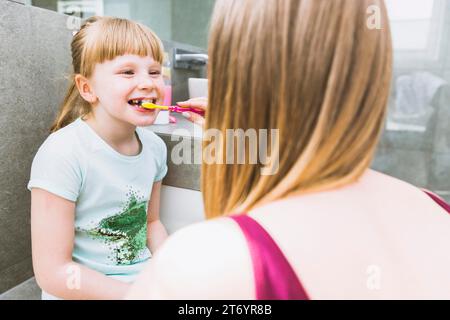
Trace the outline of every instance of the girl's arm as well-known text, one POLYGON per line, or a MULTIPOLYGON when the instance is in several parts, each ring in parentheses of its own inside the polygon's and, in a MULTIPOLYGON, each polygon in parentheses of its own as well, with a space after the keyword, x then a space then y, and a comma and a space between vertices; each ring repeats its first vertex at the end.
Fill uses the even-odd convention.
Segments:
POLYGON ((31 194, 32 198, 31 213, 32 254, 34 273, 39 286, 48 293, 63 299, 121 299, 130 285, 110 278, 102 274, 72 261, 72 253, 74 241, 74 229, 75 203, 38 188, 33 188, 31 194))
POLYGON ((168 235, 166 230, 163 224, 161 223, 159 215, 160 199, 161 181, 157 181, 159 182, 154 183, 150 197, 148 208, 147 219, 147 240, 148 246, 152 254, 156 251, 165 240, 168 235))

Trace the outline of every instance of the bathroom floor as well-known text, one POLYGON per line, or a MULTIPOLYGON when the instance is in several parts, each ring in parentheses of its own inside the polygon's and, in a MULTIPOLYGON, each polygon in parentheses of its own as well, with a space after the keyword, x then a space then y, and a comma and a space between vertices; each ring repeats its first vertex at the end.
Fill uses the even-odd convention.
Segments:
POLYGON ((28 280, 9 290, 0 295, 0 300, 41 300, 41 290, 38 286, 36 282, 34 277, 28 280))

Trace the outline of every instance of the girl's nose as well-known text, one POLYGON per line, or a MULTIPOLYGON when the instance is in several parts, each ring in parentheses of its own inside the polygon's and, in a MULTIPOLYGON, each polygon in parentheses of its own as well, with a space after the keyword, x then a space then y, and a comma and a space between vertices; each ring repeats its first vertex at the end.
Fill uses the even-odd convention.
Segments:
POLYGON ((143 90, 153 89, 156 88, 155 81, 150 75, 146 75, 148 76, 144 76, 140 77, 138 85, 138 89, 143 90))

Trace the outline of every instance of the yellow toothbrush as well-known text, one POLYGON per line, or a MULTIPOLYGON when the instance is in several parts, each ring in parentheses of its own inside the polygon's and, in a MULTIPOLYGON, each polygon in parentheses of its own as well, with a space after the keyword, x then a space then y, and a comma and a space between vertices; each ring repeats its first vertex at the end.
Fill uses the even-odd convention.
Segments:
POLYGON ((174 106, 165 106, 157 105, 149 102, 145 102, 141 104, 141 108, 142 107, 146 109, 154 109, 167 110, 180 113, 188 111, 196 113, 201 115, 204 116, 204 110, 201 110, 190 107, 174 106))

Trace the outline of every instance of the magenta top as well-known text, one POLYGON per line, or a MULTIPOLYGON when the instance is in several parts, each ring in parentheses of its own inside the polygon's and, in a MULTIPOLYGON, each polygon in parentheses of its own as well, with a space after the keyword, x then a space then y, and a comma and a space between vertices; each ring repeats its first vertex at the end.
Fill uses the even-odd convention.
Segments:
POLYGON ((238 223, 242 230, 248 243, 249 248, 253 264, 254 277, 256 288, 256 300, 310 300, 307 294, 291 266, 275 242, 262 226, 248 215, 229 216, 238 223))
MULTIPOLYGON (((230 216, 233 220, 237 222, 243 232, 248 244, 253 266, 256 295, 256 300, 309 300, 309 297, 293 269, 276 243, 263 227, 256 221, 248 215, 243 214, 239 215, 230 216)), ((450 205, 445 202, 442 198, 428 191, 424 190, 433 200, 450 214, 450 205)))

